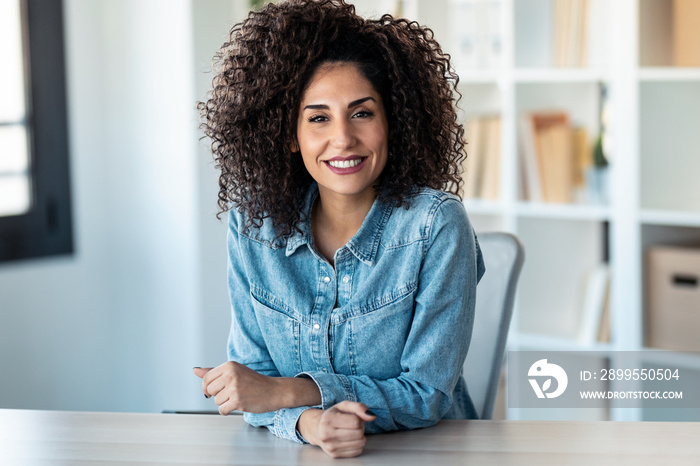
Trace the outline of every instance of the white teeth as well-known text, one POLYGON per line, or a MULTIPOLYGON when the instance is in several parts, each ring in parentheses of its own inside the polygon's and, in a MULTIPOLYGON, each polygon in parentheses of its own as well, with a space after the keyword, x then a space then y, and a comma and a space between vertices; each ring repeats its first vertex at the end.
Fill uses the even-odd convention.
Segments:
POLYGON ((327 162, 332 166, 336 168, 350 168, 359 165, 362 161, 364 159, 358 158, 357 159, 340 161, 341 160, 329 161, 327 162))

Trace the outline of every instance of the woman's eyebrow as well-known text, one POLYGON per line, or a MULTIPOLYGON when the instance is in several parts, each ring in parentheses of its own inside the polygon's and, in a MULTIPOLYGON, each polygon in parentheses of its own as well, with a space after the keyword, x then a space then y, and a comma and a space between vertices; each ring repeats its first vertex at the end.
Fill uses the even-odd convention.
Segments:
MULTIPOLYGON (((309 104, 304 107, 303 110, 311 109, 314 110, 329 110, 329 106, 324 104, 309 104)), ((366 101, 370 100, 376 102, 374 98, 370 96, 362 98, 353 101, 348 104, 348 108, 351 108, 361 104, 366 101)))
POLYGON ((361 104, 366 101, 371 100, 375 102, 376 103, 375 99, 373 97, 369 96, 351 102, 348 104, 348 108, 352 108, 353 107, 361 104))

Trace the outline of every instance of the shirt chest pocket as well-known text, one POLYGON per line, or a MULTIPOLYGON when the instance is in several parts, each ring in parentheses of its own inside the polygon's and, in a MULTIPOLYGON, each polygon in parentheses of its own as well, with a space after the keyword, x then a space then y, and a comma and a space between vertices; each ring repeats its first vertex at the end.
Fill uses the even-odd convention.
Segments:
POLYGON ((378 301, 358 309, 350 314, 345 322, 339 322, 336 328, 339 334, 336 342, 347 351, 340 351, 339 358, 344 352, 347 357, 346 362, 348 366, 346 370, 353 375, 366 375, 373 378, 384 379, 396 377, 402 372, 401 363, 401 358, 410 330, 413 317, 415 287, 410 287, 405 289, 399 294, 388 299, 378 301))
POLYGON ((294 312, 277 299, 264 293, 253 291, 253 306, 263 339, 273 362, 282 377, 292 377, 301 372, 300 347, 300 323, 294 312))

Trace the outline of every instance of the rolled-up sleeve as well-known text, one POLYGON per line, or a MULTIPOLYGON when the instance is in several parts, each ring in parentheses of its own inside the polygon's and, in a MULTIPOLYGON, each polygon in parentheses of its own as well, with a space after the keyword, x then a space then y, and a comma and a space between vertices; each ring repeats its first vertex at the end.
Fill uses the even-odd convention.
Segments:
POLYGON ((287 408, 267 413, 244 413, 244 418, 250 425, 258 427, 266 427, 270 432, 279 437, 287 439, 299 443, 308 443, 300 434, 296 428, 299 418, 304 411, 311 407, 299 407, 297 408, 287 408))

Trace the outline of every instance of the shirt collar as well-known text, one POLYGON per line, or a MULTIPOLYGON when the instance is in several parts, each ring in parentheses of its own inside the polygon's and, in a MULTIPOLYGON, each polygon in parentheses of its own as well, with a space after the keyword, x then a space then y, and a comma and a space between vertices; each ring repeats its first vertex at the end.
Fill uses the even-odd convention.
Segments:
POLYGON ((301 213, 300 220, 297 226, 300 231, 294 230, 293 234, 288 238, 285 255, 288 257, 296 251, 301 246, 305 244, 311 244, 313 236, 311 226, 311 213, 313 205, 318 195, 318 188, 317 183, 313 182, 307 191, 301 209, 301 213))
MULTIPOLYGON (((375 200, 371 208, 357 233, 351 239, 345 246, 361 261, 371 267, 375 260, 383 230, 390 216, 392 209, 391 205, 375 200)), ((313 242, 313 236, 311 226, 311 211, 318 196, 318 188, 317 183, 313 182, 306 194, 302 207, 302 216, 298 226, 300 231, 296 231, 288 240, 285 254, 290 257, 299 247, 305 244, 311 246, 313 242)))

